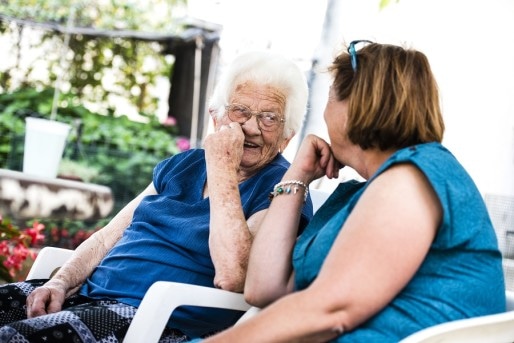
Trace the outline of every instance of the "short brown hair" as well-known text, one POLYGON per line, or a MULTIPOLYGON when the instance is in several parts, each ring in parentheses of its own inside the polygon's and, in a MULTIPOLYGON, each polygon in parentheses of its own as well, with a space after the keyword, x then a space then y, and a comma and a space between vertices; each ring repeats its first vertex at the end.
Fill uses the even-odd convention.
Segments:
POLYGON ((441 112, 437 85, 426 56, 418 51, 397 46, 371 43, 356 51, 358 66, 354 72, 349 55, 345 51, 336 57, 329 69, 334 79, 332 87, 339 101, 349 99, 347 131, 350 141, 364 149, 375 147, 384 150, 392 148, 401 148, 425 142, 442 141, 444 130, 444 124, 441 112))

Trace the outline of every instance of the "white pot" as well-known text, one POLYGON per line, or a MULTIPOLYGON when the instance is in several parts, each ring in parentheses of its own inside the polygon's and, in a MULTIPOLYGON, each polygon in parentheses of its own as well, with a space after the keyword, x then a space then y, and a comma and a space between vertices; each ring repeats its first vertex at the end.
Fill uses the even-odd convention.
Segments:
POLYGON ((24 149, 23 170, 24 173, 50 178, 55 178, 57 174, 64 150, 65 145, 71 126, 67 124, 57 121, 38 118, 27 117, 26 122, 25 145, 24 149))

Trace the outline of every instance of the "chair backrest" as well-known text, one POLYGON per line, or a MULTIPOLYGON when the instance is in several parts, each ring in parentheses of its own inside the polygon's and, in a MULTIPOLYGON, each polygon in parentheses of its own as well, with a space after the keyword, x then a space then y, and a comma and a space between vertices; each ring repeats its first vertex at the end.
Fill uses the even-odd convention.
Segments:
POLYGON ((485 194, 484 199, 493 225, 498 239, 498 243, 503 259, 503 268, 505 277, 506 289, 514 291, 514 197, 510 196, 494 194, 485 194))
POLYGON ((327 199, 330 195, 331 193, 325 190, 317 189, 312 188, 314 189, 309 189, 310 194, 313 205, 313 212, 315 213, 327 199))
POLYGON ((409 336, 399 343, 456 343, 460 342, 464 343, 499 343, 514 342, 514 292, 506 291, 507 303, 507 312, 497 314, 478 317, 454 321, 445 323, 424 329, 409 336))
POLYGON ((34 279, 46 279, 51 277, 56 270, 60 267, 70 258, 73 253, 73 250, 66 249, 54 247, 43 247, 39 252, 36 259, 33 264, 26 278, 27 280, 34 279))

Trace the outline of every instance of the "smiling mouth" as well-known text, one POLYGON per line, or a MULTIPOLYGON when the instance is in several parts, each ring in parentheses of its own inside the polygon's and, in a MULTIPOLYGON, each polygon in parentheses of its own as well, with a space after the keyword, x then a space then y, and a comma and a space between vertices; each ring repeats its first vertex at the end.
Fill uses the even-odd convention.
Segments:
POLYGON ((244 144, 244 148, 259 148, 259 145, 248 142, 245 141, 244 144))

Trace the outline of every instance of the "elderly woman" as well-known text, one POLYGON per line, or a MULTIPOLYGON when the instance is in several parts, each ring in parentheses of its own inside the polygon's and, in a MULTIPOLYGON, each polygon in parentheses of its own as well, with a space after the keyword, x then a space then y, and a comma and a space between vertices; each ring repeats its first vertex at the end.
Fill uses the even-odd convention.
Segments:
MULTIPOLYGON (((49 280, 36 280, 0 287, 0 324, 5 326, 0 329, 0 342, 40 341, 87 342, 112 342, 121 341, 147 289, 159 279, 215 287, 237 292, 243 292, 250 245, 270 203, 269 195, 275 183, 279 182, 290 164, 280 155, 301 125, 307 102, 307 86, 303 74, 293 62, 276 55, 255 52, 240 56, 227 69, 216 88, 209 107, 216 131, 204 141, 205 149, 190 150, 160 162, 154 169, 153 180, 145 190, 127 205, 103 228, 77 248, 72 258, 49 280)), ((169 342, 182 341, 189 337, 199 337, 232 325, 241 313, 186 308, 173 315, 161 340, 169 342)), ((309 200, 302 204, 302 215, 295 221, 301 231, 312 216, 312 205, 309 200)))
POLYGON ((274 191, 275 196, 252 246, 245 292, 248 301, 261 307, 277 300, 253 318, 206 341, 211 342, 396 342, 421 329, 448 321, 505 311, 505 292, 500 253, 494 231, 481 195, 471 178, 454 156, 441 144, 444 128, 436 83, 425 55, 418 51, 363 41, 353 41, 345 52, 336 57, 330 69, 333 79, 324 115, 332 145, 313 135, 306 138, 284 178, 308 184, 321 176, 336 177, 340 166, 350 166, 367 181, 342 183, 318 211, 298 240, 296 223, 300 216, 303 200, 301 195, 274 191))

